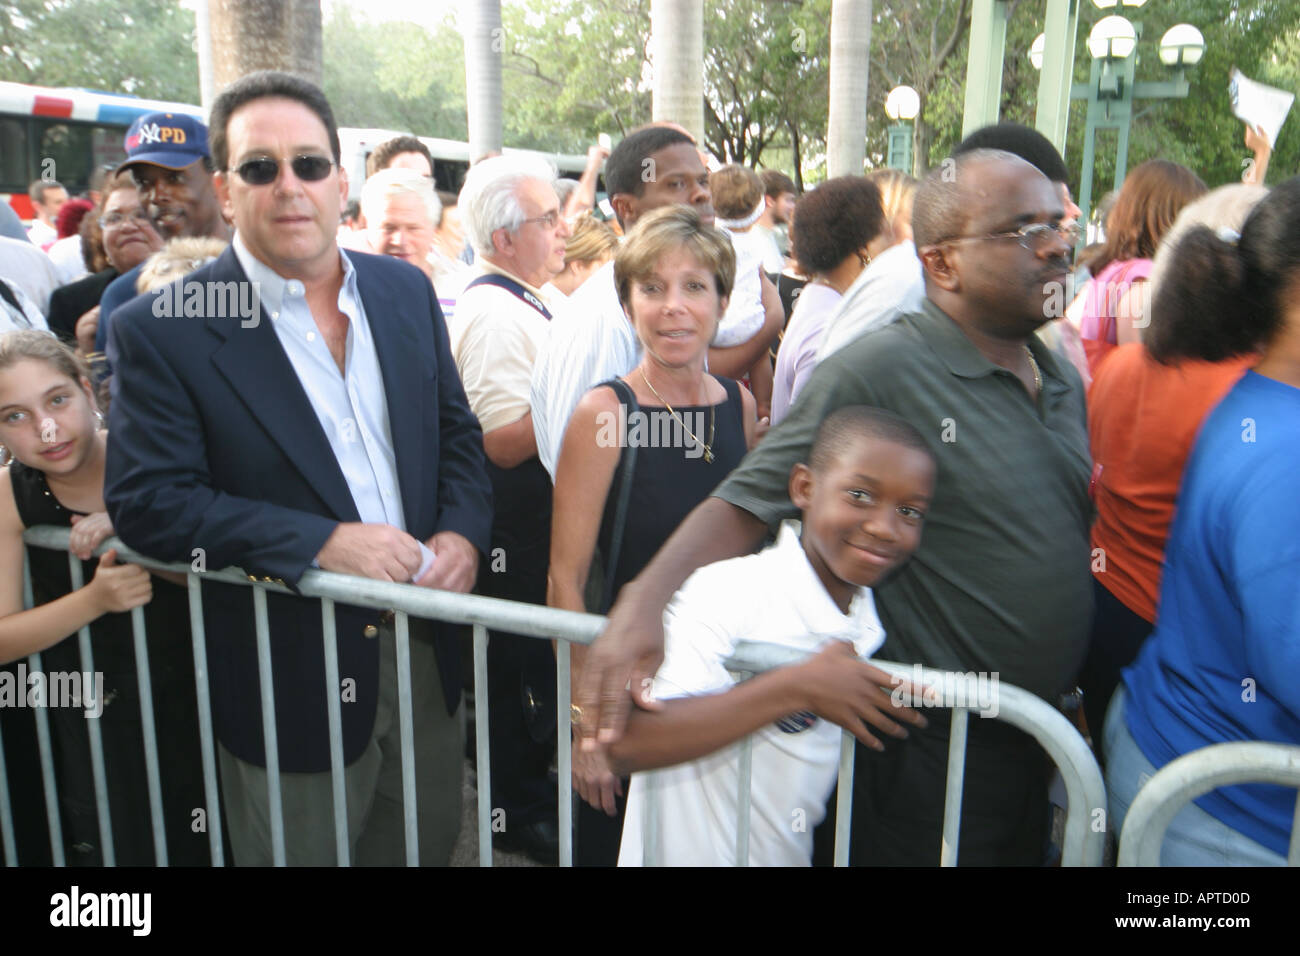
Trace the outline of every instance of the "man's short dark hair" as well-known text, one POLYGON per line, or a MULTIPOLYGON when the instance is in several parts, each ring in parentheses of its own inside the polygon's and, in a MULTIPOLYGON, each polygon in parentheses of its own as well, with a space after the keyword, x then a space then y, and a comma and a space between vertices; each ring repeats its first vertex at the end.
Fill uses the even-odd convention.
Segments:
POLYGON ((608 195, 627 194, 639 197, 643 194, 646 181, 643 177, 645 160, 662 149, 681 143, 696 145, 690 136, 678 129, 665 126, 651 125, 632 132, 615 147, 606 161, 604 176, 608 195))
POLYGON ((784 193, 799 194, 794 183, 789 176, 777 170, 768 169, 760 172, 760 178, 763 183, 765 196, 776 199, 784 193))
POLYGON ((367 157, 366 168, 367 178, 388 167, 396 156, 405 153, 418 153, 427 158, 431 172, 434 167, 433 157, 427 146, 416 137, 411 135, 402 135, 390 139, 378 145, 367 157))
POLYGON ((1013 122, 1003 122, 977 129, 954 148, 952 154, 953 158, 978 149, 988 149, 1001 150, 1018 156, 1035 167, 1054 183, 1067 183, 1069 176, 1066 166, 1058 150, 1043 134, 1032 128, 1013 122))
POLYGON ((227 132, 230 117, 236 110, 249 103, 260 99, 277 97, 293 100, 302 104, 316 114, 326 129, 333 159, 337 165, 341 158, 341 150, 337 126, 332 110, 322 90, 310 81, 296 75, 274 71, 258 71, 243 76, 225 89, 216 99, 211 108, 208 127, 211 154, 216 170, 227 170, 229 163, 227 132))
POLYGON ((868 437, 890 442, 922 452, 935 462, 934 451, 915 427, 895 413, 883 409, 862 405, 850 405, 838 408, 824 419, 818 429, 809 456, 809 467, 816 473, 823 473, 857 440, 868 437))
POLYGON ((28 195, 32 202, 39 205, 43 205, 45 198, 45 193, 52 189, 65 189, 59 182, 52 180, 38 179, 31 183, 28 190, 28 195))
POLYGON ((912 223, 915 245, 919 249, 963 234, 969 215, 966 186, 970 167, 993 162, 1009 161, 1020 164, 1027 162, 1017 155, 1007 151, 991 149, 976 149, 963 152, 952 160, 932 169, 918 188, 914 199, 912 223))

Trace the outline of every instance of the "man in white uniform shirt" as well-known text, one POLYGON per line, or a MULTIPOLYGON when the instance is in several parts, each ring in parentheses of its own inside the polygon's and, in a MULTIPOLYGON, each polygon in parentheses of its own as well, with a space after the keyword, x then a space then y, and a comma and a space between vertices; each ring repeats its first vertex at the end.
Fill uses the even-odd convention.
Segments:
MULTIPOLYGON (((500 155, 477 163, 468 173, 457 205, 475 254, 474 272, 457 301, 455 317, 449 322, 452 350, 471 408, 481 424, 496 508, 491 539, 492 561, 479 583, 479 594, 545 606, 551 515, 551 481, 538 458, 528 394, 533 364, 549 334, 555 309, 564 307, 541 291, 563 268, 568 230, 554 186, 556 171, 544 160, 500 155)), ((558 855, 557 794, 548 772, 555 752, 555 661, 549 642, 493 630, 488 655, 493 806, 505 812, 505 828, 497 845, 525 852, 541 862, 556 862, 558 855)))

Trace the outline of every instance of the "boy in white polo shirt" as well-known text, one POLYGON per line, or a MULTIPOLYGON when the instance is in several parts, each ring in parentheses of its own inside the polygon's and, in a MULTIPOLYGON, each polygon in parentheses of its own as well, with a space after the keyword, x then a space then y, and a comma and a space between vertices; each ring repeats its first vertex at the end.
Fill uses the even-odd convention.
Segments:
POLYGON ((651 692, 666 703, 660 712, 636 711, 610 754, 615 774, 632 772, 619 865, 641 865, 647 846, 660 865, 732 865, 735 860, 740 739, 753 733, 750 855, 751 865, 809 865, 813 827, 822 820, 838 764, 840 726, 853 732, 865 745, 882 748, 866 724, 894 736, 907 736, 897 721, 925 726, 921 714, 891 704, 892 677, 862 660, 884 642, 870 589, 909 558, 916 548, 935 482, 935 458, 918 431, 899 417, 878 409, 850 405, 829 415, 820 428, 807 464, 794 465, 789 482, 791 500, 803 513, 802 535, 785 526, 776 544, 763 552, 702 567, 686 581, 665 611, 665 657, 651 692), (800 664, 779 668, 739 684, 722 666, 740 639, 776 644, 816 653, 800 664))

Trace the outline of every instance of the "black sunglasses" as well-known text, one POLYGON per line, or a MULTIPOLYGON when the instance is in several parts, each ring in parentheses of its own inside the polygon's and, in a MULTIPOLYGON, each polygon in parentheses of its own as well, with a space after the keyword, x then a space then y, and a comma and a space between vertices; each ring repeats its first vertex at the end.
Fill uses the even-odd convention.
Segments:
MULTIPOLYGON (((278 178, 281 161, 270 157, 260 157, 247 160, 233 170, 249 185, 260 186, 271 184, 278 178)), ((331 159, 320 155, 300 155, 287 160, 297 178, 304 182, 316 182, 325 179, 330 173, 335 164, 331 159)))

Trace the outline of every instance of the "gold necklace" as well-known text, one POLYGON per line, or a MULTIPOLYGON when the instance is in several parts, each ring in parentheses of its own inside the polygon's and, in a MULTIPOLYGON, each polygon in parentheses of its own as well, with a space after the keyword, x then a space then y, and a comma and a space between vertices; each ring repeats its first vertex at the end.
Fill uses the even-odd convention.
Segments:
POLYGON ((1027 344, 1024 348, 1028 359, 1030 363, 1034 379, 1035 390, 1036 396, 1041 393, 1042 387, 1042 378, 1040 368, 1027 344))
POLYGON ((716 405, 710 405, 710 419, 709 442, 703 442, 688 428, 683 420, 667 401, 661 396, 650 382, 643 369, 639 369, 640 373, 645 383, 657 399, 661 401, 675 420, 696 445, 702 446, 704 452, 703 456, 705 463, 712 463, 714 457, 711 448, 715 435, 716 405))

